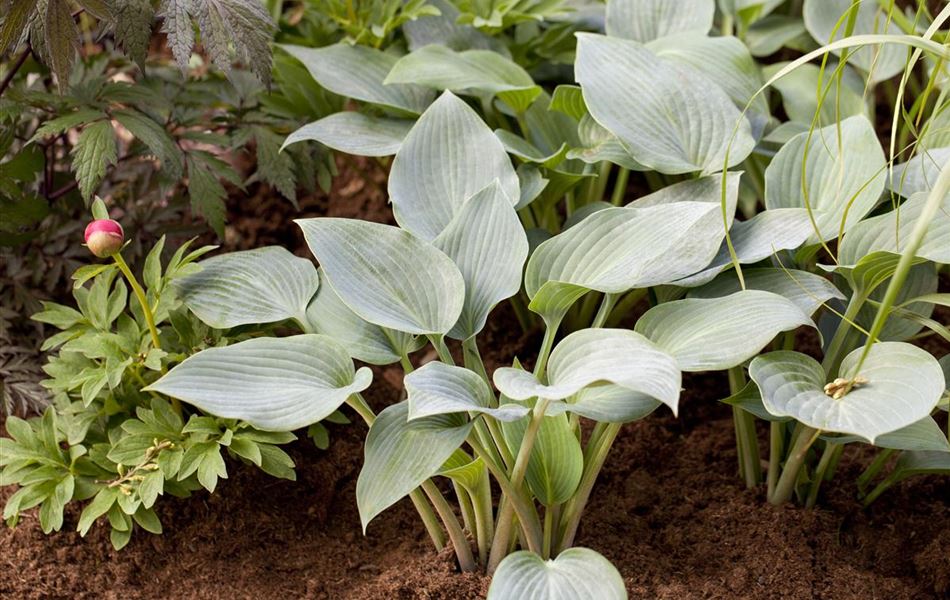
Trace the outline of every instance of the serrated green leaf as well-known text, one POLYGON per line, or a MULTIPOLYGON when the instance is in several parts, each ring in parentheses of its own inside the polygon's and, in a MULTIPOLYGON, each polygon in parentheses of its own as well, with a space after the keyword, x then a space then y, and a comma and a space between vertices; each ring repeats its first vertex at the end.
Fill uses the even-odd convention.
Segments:
POLYGON ((117 160, 117 148, 114 130, 110 122, 104 120, 91 123, 85 126, 79 135, 76 143, 71 151, 72 161, 72 168, 79 183, 79 189, 83 198, 88 201, 106 173, 106 166, 115 164, 117 160))
POLYGON ((162 167, 172 179, 181 178, 182 170, 182 153, 164 127, 154 121, 149 117, 137 111, 120 109, 113 112, 113 117, 126 128, 138 139, 161 161, 162 167))
POLYGON ((151 28, 154 15, 151 0, 123 0, 116 3, 114 13, 115 26, 114 33, 116 45, 130 58, 143 69, 151 36, 151 28))
POLYGON ((79 32, 72 15, 69 3, 61 1, 48 1, 44 3, 46 12, 43 26, 45 49, 51 69, 56 76, 57 84, 61 93, 68 88, 70 75, 79 44, 79 32))

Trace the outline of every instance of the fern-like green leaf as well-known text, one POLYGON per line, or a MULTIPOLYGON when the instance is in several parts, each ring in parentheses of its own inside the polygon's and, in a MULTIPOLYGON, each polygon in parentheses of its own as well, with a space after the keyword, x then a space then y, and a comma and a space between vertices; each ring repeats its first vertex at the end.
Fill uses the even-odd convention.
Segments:
POLYGON ((0 57, 8 50, 13 50, 21 39, 24 31, 37 6, 35 0, 0 0, 0 8, 2 8, 3 20, 0 26, 0 57))
POLYGON ((88 201, 106 173, 106 167, 110 164, 115 164, 117 157, 117 148, 114 131, 109 121, 101 120, 87 125, 81 132, 75 145, 72 150, 72 166, 79 184, 79 189, 83 198, 88 201))
POLYGON ((219 179, 222 169, 228 169, 227 164, 210 154, 203 152, 191 152, 186 157, 186 163, 188 171, 188 192, 193 210, 204 218, 219 236, 223 237, 226 212, 225 200, 228 194, 219 179))
POLYGON ((163 127, 141 112, 130 110, 116 110, 113 115, 115 119, 125 127, 151 151, 161 162, 163 168, 169 176, 176 179, 182 175, 182 154, 172 138, 163 127))
POLYGON ((194 29, 189 8, 191 0, 162 0, 159 11, 159 15, 163 20, 161 31, 167 35, 167 44, 182 72, 186 72, 195 40, 194 29))
POLYGON ((123 0, 116 3, 115 22, 115 40, 117 45, 134 61, 143 69, 151 34, 151 28, 155 13, 149 0, 123 0))
POLYGON ((58 86, 61 92, 67 88, 72 67, 79 44, 79 32, 72 15, 70 6, 67 0, 47 0, 44 25, 45 47, 50 68, 56 76, 58 86))
POLYGON ((293 167, 293 158, 287 153, 281 153, 280 148, 284 137, 263 126, 254 126, 253 133, 256 143, 257 165, 259 175, 261 179, 275 188, 296 206, 296 184, 293 167))

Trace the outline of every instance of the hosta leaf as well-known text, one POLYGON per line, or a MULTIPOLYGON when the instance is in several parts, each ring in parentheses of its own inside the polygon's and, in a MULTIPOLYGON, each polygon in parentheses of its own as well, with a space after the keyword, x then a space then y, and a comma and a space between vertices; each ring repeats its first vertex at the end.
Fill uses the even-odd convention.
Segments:
MULTIPOLYGON (((798 306, 805 315, 811 315, 824 303, 831 299, 845 299, 844 295, 828 279, 809 272, 791 269, 787 270, 776 268, 754 268, 742 270, 746 289, 761 290, 773 293, 788 299, 798 306)), ((727 273, 718 277, 710 283, 689 292, 690 298, 716 298, 730 295, 741 290, 738 278, 734 273, 727 273)))
POLYGON ((810 318, 792 301, 773 293, 759 290, 744 290, 725 297, 706 299, 693 298, 660 304, 647 311, 636 324, 636 330, 672 356, 683 371, 723 370, 739 365, 755 355, 781 332, 795 329, 800 326, 814 326, 810 318))
POLYGON ((492 49, 504 54, 508 52, 504 44, 469 25, 461 25, 457 23, 460 12, 452 3, 445 0, 429 0, 428 4, 437 8, 441 14, 437 15, 429 15, 408 21, 402 25, 403 32, 407 40, 410 51, 415 51, 431 44, 436 44, 456 50, 481 49, 492 49))
POLYGON ((845 219, 843 230, 847 231, 862 219, 876 204, 885 184, 885 157, 870 121, 862 116, 856 116, 814 131, 809 141, 807 133, 799 134, 784 145, 775 156, 765 172, 766 185, 765 202, 767 209, 782 208, 805 208, 807 202, 814 214, 820 237, 813 235, 807 243, 812 244, 837 237, 845 219), (807 141, 807 159, 803 180, 802 163, 807 141))
POLYGON ((559 343, 551 354, 548 365, 547 384, 542 384, 532 374, 518 368, 500 368, 494 372, 494 384, 505 396, 517 400, 524 400, 534 397, 556 400, 566 399, 591 384, 607 382, 656 399, 677 411, 681 376, 675 360, 643 336, 632 331, 617 329, 586 329, 569 334, 559 343))
MULTIPOLYGON (((931 416, 927 416, 909 425, 895 431, 881 435, 875 440, 874 445, 883 448, 910 451, 923 451, 950 452, 950 442, 942 429, 931 416)), ((838 443, 861 442, 869 443, 866 439, 855 435, 848 435, 829 438, 838 443)))
POLYGON ((572 118, 576 121, 580 121, 588 112, 583 96, 583 92, 579 86, 571 85, 558 85, 552 94, 549 109, 553 111, 558 111, 572 118))
POLYGON ((450 337, 464 340, 480 332, 484 326, 488 315, 498 302, 515 294, 520 290, 523 266, 528 254, 528 242, 525 232, 509 198, 504 193, 496 180, 465 203, 453 220, 435 240, 434 244, 455 262, 465 282, 465 302, 458 321, 449 333, 450 337))
POLYGON ((358 100, 404 111, 413 114, 422 113, 435 96, 430 90, 418 85, 384 85, 383 81, 399 59, 395 55, 361 45, 339 43, 321 48, 309 48, 292 45, 281 45, 280 47, 302 62, 316 81, 323 87, 337 94, 358 100))
POLYGON ((938 361, 924 350, 903 342, 879 342, 872 347, 860 371, 855 370, 863 348, 859 348, 846 356, 841 365, 839 376, 848 379, 861 375, 868 383, 858 385, 840 399, 834 399, 822 390, 827 380, 820 364, 806 355, 785 351, 772 352, 755 358, 750 365, 749 374, 759 387, 767 410, 776 416, 789 416, 811 427, 824 431, 859 435, 873 443, 879 436, 901 429, 929 415, 945 389, 944 377, 938 361))
MULTIPOLYGON (((897 209, 878 216, 867 219, 856 225, 844 238, 839 249, 838 262, 843 265, 854 265, 864 257, 874 252, 883 251, 894 253, 902 252, 918 219, 927 201, 928 193, 920 193, 913 196, 897 209)), ((939 263, 950 263, 950 246, 947 242, 950 237, 950 195, 948 195, 930 224, 915 256, 939 263)))
POLYGON ((615 567, 605 558, 593 550, 578 547, 565 550, 555 559, 546 561, 530 551, 518 551, 506 557, 500 564, 492 579, 488 594, 488 600, 563 600, 575 598, 596 598, 600 600, 626 600, 627 596, 624 581, 615 567))
POLYGON ((437 89, 458 92, 470 91, 481 94, 496 95, 518 112, 523 112, 541 92, 528 73, 514 62, 498 53, 488 50, 468 50, 457 52, 445 46, 432 44, 419 49, 403 57, 393 66, 385 80, 384 84, 416 84, 437 89))
POLYGON ((907 162, 894 166, 888 181, 888 188, 901 195, 908 198, 920 192, 929 192, 936 181, 940 168, 950 160, 950 147, 925 150, 916 155, 907 162))
MULTIPOLYGON (((807 63, 796 68, 773 83, 773 87, 782 95, 782 104, 790 120, 810 127, 818 105, 819 98, 818 94, 819 86, 822 94, 826 94, 822 102, 818 126, 824 126, 836 123, 841 119, 866 114, 867 108, 863 96, 864 84, 857 72, 847 67, 836 77, 836 69, 828 65, 823 73, 818 65, 807 63)), ((781 62, 766 66, 763 70, 763 76, 768 80, 789 63, 781 62)))
MULTIPOLYGON (((705 267, 715 255, 725 234, 720 200, 719 177, 707 177, 670 186, 637 201, 628 208, 610 208, 598 211, 559 235, 541 244, 531 255, 525 275, 525 288, 532 301, 532 310, 551 317, 586 289, 614 293, 672 282, 705 267)), ((738 175, 730 177, 727 187, 727 216, 731 217, 738 191, 738 175)))
MULTIPOLYGON (((525 477, 531 491, 541 504, 549 507, 566 501, 574 494, 582 476, 584 464, 583 450, 566 414, 545 416, 539 427, 530 455, 525 477)), ((506 443, 510 448, 520 448, 528 422, 526 418, 501 423, 506 443)))
POLYGON ((612 0, 607 3, 606 22, 606 31, 609 36, 624 38, 644 43, 673 34, 684 32, 694 32, 705 34, 712 28, 715 9, 715 0, 682 0, 675 2, 660 0, 612 0))
POLYGON ((358 315, 371 323, 412 334, 445 334, 455 325, 463 307, 465 296, 465 283, 458 269, 449 257, 431 245, 396 227, 357 220, 333 218, 296 219, 303 232, 309 247, 320 263, 328 281, 343 302, 358 315))
POLYGON ((458 414, 433 416, 408 420, 408 402, 401 402, 383 409, 371 427, 365 443, 365 460, 357 482, 356 490, 357 502, 364 531, 372 519, 387 508, 411 492, 429 478, 438 473, 446 462, 461 445, 473 426, 466 416, 458 414))
MULTIPOLYGON (((937 292, 939 282, 936 267, 933 263, 912 264, 903 284, 899 290, 895 300, 902 311, 910 311, 915 317, 906 319, 907 313, 891 313, 877 339, 887 341, 904 341, 917 334, 924 327, 920 319, 930 319, 934 309, 933 305, 926 302, 909 302, 914 298, 937 292)), ((854 320, 867 330, 871 327, 877 312, 879 304, 884 298, 888 286, 880 285, 870 293, 871 302, 865 304, 854 320)))
POLYGON ((225 254, 200 261, 200 272, 175 281, 175 285, 182 300, 189 309, 205 323, 212 327, 224 329, 241 325, 277 322, 293 318, 304 324, 307 307, 319 287, 319 280, 316 269, 309 260, 295 256, 282 247, 272 246, 225 254))
POLYGON ((529 408, 515 404, 507 404, 493 409, 494 393, 477 373, 462 367, 447 365, 437 361, 433 361, 405 376, 405 385, 408 397, 408 418, 412 420, 436 415, 472 412, 487 414, 500 421, 509 421, 521 419, 529 412, 529 408))
POLYGON ((445 92, 419 119, 406 137, 393 162, 389 182, 389 191, 396 219, 403 228, 428 241, 432 240, 442 232, 469 198, 496 180, 514 206, 520 196, 518 178, 504 148, 492 131, 468 105, 450 92, 445 92))
POLYGON ((897 482, 912 476, 924 474, 950 474, 950 452, 921 452, 909 451, 901 454, 889 478, 892 482, 897 482))
POLYGON ((419 344, 412 335, 373 324, 354 313, 339 297, 330 285, 321 285, 307 308, 306 315, 309 326, 317 333, 328 335, 342 344, 353 358, 370 364, 383 365, 399 362, 401 356, 417 349, 419 344))
POLYGON ((484 462, 481 457, 474 459, 464 450, 459 449, 443 464, 437 474, 449 478, 454 482, 459 484, 474 495, 480 487, 486 483, 487 473, 484 462))
POLYGON ((207 349, 191 356, 146 389, 159 392, 186 402, 217 416, 244 420, 256 428, 266 431, 290 431, 324 419, 338 409, 350 395, 366 389, 371 384, 372 374, 367 366, 355 371, 352 361, 342 345, 325 336, 307 334, 283 338, 255 338, 225 347, 207 349))
POLYGON ((579 34, 575 75, 583 90, 584 98, 592 116, 620 139, 636 161, 655 170, 668 174, 698 172, 711 173, 724 169, 727 149, 730 145, 728 166, 734 166, 748 156, 754 145, 750 127, 728 96, 715 82, 696 70, 659 57, 637 42, 589 34, 579 34))
MULTIPOLYGON (((802 9, 802 13, 805 25, 808 31, 819 44, 826 44, 845 37, 849 17, 844 15, 852 6, 857 5, 857 12, 852 35, 871 34, 899 33, 899 28, 886 13, 878 2, 863 0, 855 3, 851 0, 805 0, 802 9), (840 18, 842 23, 835 30, 840 18)), ((849 49, 848 60, 870 74, 872 81, 879 82, 890 78, 902 71, 906 57, 906 50, 902 47, 892 44, 881 44, 855 49, 849 49)), ((842 54, 839 49, 835 54, 842 54)))
POLYGON ((283 143, 281 150, 292 144, 306 140, 317 141, 335 150, 359 156, 388 156, 396 153, 413 124, 410 120, 368 116, 357 112, 342 112, 333 114, 317 121, 307 124, 290 134, 283 143))
POLYGON ((565 412, 573 413, 599 422, 624 423, 642 419, 656 410, 663 404, 651 396, 616 385, 601 383, 595 383, 578 391, 573 397, 563 403, 551 404, 546 414, 555 415, 565 412))
POLYGON ((749 381, 742 389, 721 401, 726 404, 743 410, 752 414, 757 418, 767 421, 774 422, 786 422, 792 419, 789 417, 777 417, 769 413, 765 407, 758 387, 753 381, 749 381))
POLYGON ((79 183, 79 189, 83 198, 88 201, 105 175, 107 166, 117 163, 117 149, 114 131, 110 121, 103 120, 91 123, 85 126, 80 133, 76 143, 71 151, 73 170, 79 183))
POLYGON ((753 56, 758 57, 770 56, 795 40, 803 36, 807 36, 806 30, 801 20, 795 16, 777 15, 769 15, 753 24, 746 33, 745 40, 753 56))

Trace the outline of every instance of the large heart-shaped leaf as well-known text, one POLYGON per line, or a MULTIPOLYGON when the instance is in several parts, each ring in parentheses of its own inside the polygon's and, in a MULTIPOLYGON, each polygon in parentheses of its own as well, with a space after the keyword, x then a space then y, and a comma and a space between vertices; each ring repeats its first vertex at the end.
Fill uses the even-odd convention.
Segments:
POLYGON ((571 334, 561 340, 550 355, 547 370, 547 384, 543 384, 532 374, 518 368, 501 368, 496 370, 493 377, 495 385, 505 396, 517 400, 525 400, 536 397, 552 400, 567 399, 589 385, 606 382, 654 398, 670 407, 676 413, 678 403, 681 375, 673 357, 658 348, 645 337, 632 331, 617 329, 585 329, 571 334))
POLYGON ((691 298, 657 305, 645 313, 636 324, 636 331, 646 336, 660 348, 674 357, 681 371, 696 371, 724 370, 739 365, 756 354, 781 332, 795 329, 800 326, 814 326, 810 318, 792 301, 773 293, 759 290, 744 290, 724 297, 707 299, 691 298))
POLYGON ((670 2, 666 0, 611 0, 607 5, 605 26, 607 35, 644 43, 673 34, 685 32, 694 32, 705 34, 712 28, 715 9, 715 0, 681 0, 677 2, 670 2))
POLYGON ((389 191, 396 219, 402 227, 425 240, 431 241, 445 229, 468 199, 496 180, 513 206, 520 197, 518 177, 503 146, 492 131, 468 105, 450 92, 445 92, 419 119, 406 137, 393 162, 389 182, 389 191))
POLYGON ((524 69, 504 56, 493 51, 476 49, 457 52, 445 46, 432 44, 419 49, 401 58, 394 66, 385 80, 385 84, 416 84, 437 89, 459 92, 469 91, 482 94, 497 95, 518 112, 523 112, 542 90, 524 69))
POLYGON ((343 345, 352 357, 363 362, 378 365, 384 365, 398 362, 401 357, 417 349, 420 345, 419 339, 409 334, 376 325, 365 320, 350 309, 339 297, 330 285, 325 285, 320 288, 308 307, 306 314, 308 324, 317 333, 328 335, 343 345))
POLYGON ((504 43, 483 33, 473 26, 459 24, 458 19, 461 14, 454 4, 446 0, 428 0, 427 5, 436 7, 440 14, 423 16, 406 22, 401 26, 411 52, 432 44, 442 45, 455 50, 480 49, 491 49, 506 55, 508 51, 504 43))
MULTIPOLYGON (((871 0, 805 0, 802 13, 807 30, 819 44, 826 44, 845 37, 849 17, 845 15, 854 5, 858 6, 852 35, 871 34, 899 33, 899 29, 879 3, 871 0)), ((857 49, 849 49, 848 60, 870 74, 872 81, 879 82, 890 78, 902 71, 906 58, 906 50, 894 44, 880 44, 857 49)), ((834 52, 840 55, 840 50, 834 52)))
POLYGON ((493 577, 486 600, 562 600, 575 599, 626 600, 627 595, 623 579, 611 563, 595 551, 579 547, 565 550, 555 559, 546 561, 536 554, 528 551, 518 551, 505 558, 500 564, 493 577))
POLYGON ((918 193, 931 191, 935 183, 941 167, 950 161, 950 147, 925 149, 907 162, 894 166, 888 181, 888 186, 892 191, 908 198, 918 193))
MULTIPOLYGON (((790 120, 807 126, 811 124, 819 105, 818 89, 822 90, 821 108, 818 123, 819 127, 833 124, 844 118, 867 114, 867 107, 863 96, 864 88, 863 78, 856 71, 845 66, 837 77, 837 69, 828 67, 822 72, 819 65, 808 63, 801 65, 774 82, 773 87, 782 95, 782 104, 790 120)), ((788 62, 781 62, 768 65, 763 69, 763 77, 768 80, 786 66, 788 62)))
POLYGON ((459 271, 450 258, 433 246, 396 227, 352 219, 330 218, 296 219, 303 232, 309 247, 320 263, 328 281, 343 302, 358 315, 371 323, 412 334, 444 334, 452 328, 461 313, 465 296, 465 284, 459 271))
POLYGON ((388 156, 396 153, 413 124, 412 120, 389 118, 373 117, 356 112, 348 111, 333 114, 299 128, 288 136, 284 142, 281 149, 298 142, 307 140, 319 142, 333 149, 350 154, 362 156, 388 156))
MULTIPOLYGON (((828 279, 809 272, 791 269, 767 268, 754 268, 742 270, 746 289, 761 290, 773 293, 788 299, 798 306, 805 315, 811 315, 821 306, 830 299, 845 299, 844 295, 828 279)), ((692 298, 715 298, 727 296, 741 290, 740 282, 734 273, 724 273, 708 284, 690 291, 688 296, 692 298)))
POLYGON ((924 350, 903 342, 879 342, 872 347, 860 371, 855 371, 864 348, 859 348, 846 356, 841 365, 839 376, 851 381, 859 375, 865 383, 856 384, 846 395, 836 399, 824 391, 826 379, 820 364, 806 355, 787 351, 772 352, 755 358, 749 366, 750 377, 758 384, 767 411, 778 416, 789 416, 811 427, 824 431, 859 435, 873 443, 878 436, 903 428, 929 415, 945 390, 944 376, 937 360, 924 350))
MULTIPOLYGON (((575 493, 583 473, 584 457, 580 443, 566 414, 562 413, 545 417, 538 428, 525 475, 526 480, 534 496, 544 505, 549 507, 566 501, 575 493)), ((509 448, 520 448, 527 426, 528 418, 503 422, 502 428, 506 443, 509 448)))
POLYGON ((424 87, 410 84, 398 85, 384 85, 383 81, 399 59, 395 55, 361 45, 339 43, 319 48, 310 48, 292 45, 281 45, 280 47, 299 60, 321 86, 337 94, 358 100, 396 109, 412 114, 419 114, 430 104, 434 96, 432 91, 424 87))
POLYGON ((257 249, 228 253, 204 260, 199 263, 201 271, 174 282, 180 298, 191 311, 209 326, 223 329, 247 324, 270 323, 293 318, 303 323, 307 306, 319 287, 319 279, 316 268, 309 260, 295 256, 282 247, 272 246, 257 249))
POLYGON ((342 346, 327 336, 306 334, 283 338, 256 338, 225 347, 206 349, 188 358, 146 389, 171 396, 217 416, 244 420, 259 429, 267 431, 290 431, 320 421, 338 409, 350 395, 366 389, 371 383, 373 373, 365 366, 355 372, 351 358, 342 346))
MULTIPOLYGON (((874 445, 883 448, 911 451, 923 451, 950 452, 950 441, 940 426, 930 415, 907 426, 892 432, 881 435, 875 441, 874 445)), ((835 443, 868 442, 861 437, 853 435, 830 437, 835 443)))
POLYGON ((471 430, 472 424, 464 414, 440 415, 408 420, 409 409, 406 401, 385 408, 379 415, 371 427, 365 443, 365 461, 359 475, 356 488, 357 503, 364 531, 371 520, 384 510, 411 492, 429 478, 438 473, 446 462, 461 445, 471 430))
POLYGON ((498 302, 515 294, 520 290, 523 266, 528 254, 527 237, 511 201, 504 193, 496 180, 466 202, 452 221, 432 243, 455 262, 465 282, 465 302, 458 321, 449 333, 451 337, 464 340, 480 332, 484 326, 488 315, 498 302))
MULTIPOLYGON (((839 249, 838 262, 843 265, 855 265, 863 257, 878 251, 901 253, 927 202, 927 192, 914 195, 897 209, 878 216, 867 219, 856 225, 844 238, 839 249)), ((927 231, 915 255, 937 263, 950 263, 950 216, 950 195, 948 195, 928 227, 927 231)))
POLYGON ((408 397, 408 418, 412 420, 437 415, 472 412, 488 414, 499 420, 506 421, 521 419, 528 414, 528 408, 520 405, 510 404, 495 408, 493 392, 478 374, 462 367, 447 365, 437 361, 433 361, 405 376, 405 386, 408 397))
POLYGON ((754 145, 749 123, 744 119, 729 97, 714 81, 695 69, 659 57, 637 42, 590 34, 578 34, 577 58, 575 65, 575 77, 582 87, 584 98, 592 116, 602 125, 615 134, 638 162, 660 172, 670 174, 695 172, 712 173, 737 164, 747 157, 754 145), (728 165, 724 165, 727 149, 730 145, 728 165))
POLYGON ((861 220, 875 206, 884 187, 886 176, 884 154, 873 127, 868 119, 862 116, 855 116, 814 131, 810 139, 807 132, 795 136, 780 149, 766 170, 766 187, 765 202, 767 209, 782 208, 804 208, 808 206, 812 209, 820 237, 813 235, 807 243, 812 244, 837 237, 844 221, 843 231, 847 231, 861 220), (802 169, 807 143, 807 160, 803 176, 802 169))

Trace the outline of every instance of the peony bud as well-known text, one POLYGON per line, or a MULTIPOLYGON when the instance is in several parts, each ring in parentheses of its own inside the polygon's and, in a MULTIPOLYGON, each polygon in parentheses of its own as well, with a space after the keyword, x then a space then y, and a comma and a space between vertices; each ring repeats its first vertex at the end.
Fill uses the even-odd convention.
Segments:
POLYGON ((122 227, 117 221, 110 219, 98 219, 89 223, 85 230, 84 238, 87 246, 94 255, 101 258, 106 258, 111 256, 117 252, 122 246, 124 239, 124 233, 122 227))

